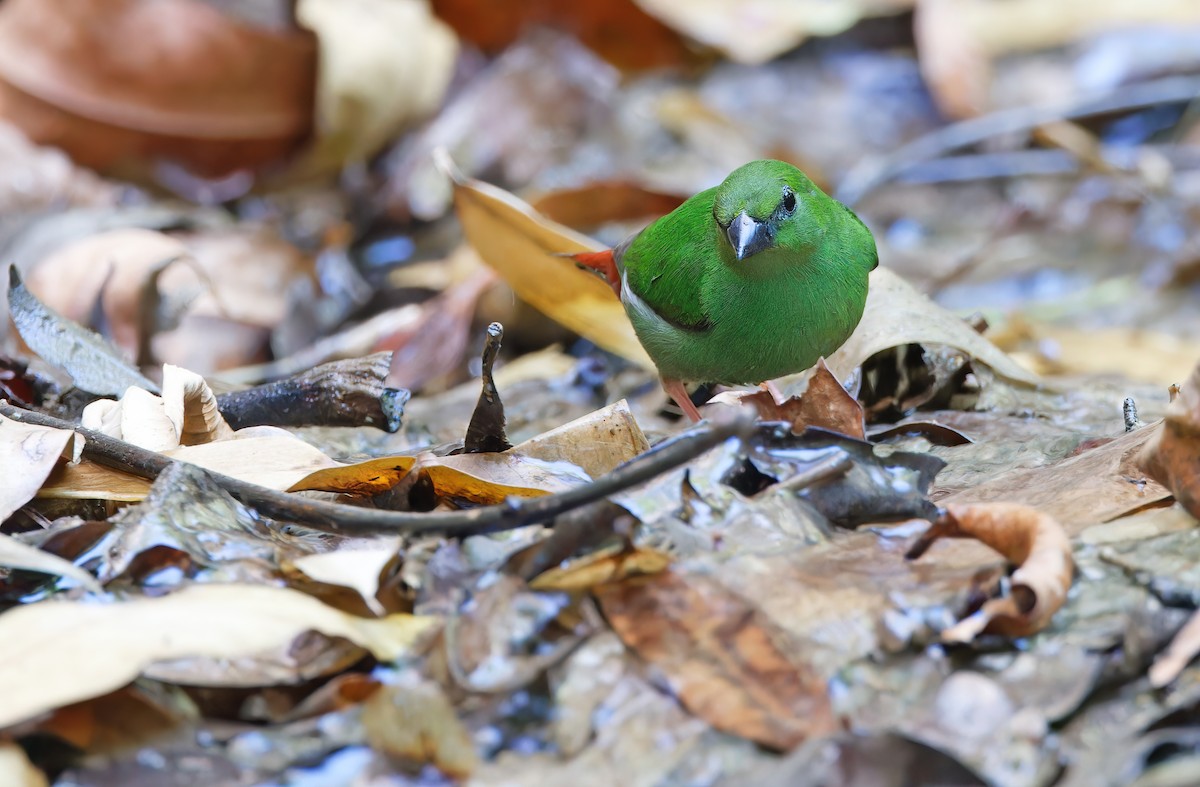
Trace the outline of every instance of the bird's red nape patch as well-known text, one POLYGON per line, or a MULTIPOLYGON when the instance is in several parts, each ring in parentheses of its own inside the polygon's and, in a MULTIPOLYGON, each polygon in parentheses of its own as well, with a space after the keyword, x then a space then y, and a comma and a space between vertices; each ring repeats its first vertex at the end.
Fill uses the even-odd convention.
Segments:
POLYGON ((621 280, 611 248, 598 252, 580 252, 569 256, 579 265, 598 272, 602 274, 619 299, 620 295, 621 280))

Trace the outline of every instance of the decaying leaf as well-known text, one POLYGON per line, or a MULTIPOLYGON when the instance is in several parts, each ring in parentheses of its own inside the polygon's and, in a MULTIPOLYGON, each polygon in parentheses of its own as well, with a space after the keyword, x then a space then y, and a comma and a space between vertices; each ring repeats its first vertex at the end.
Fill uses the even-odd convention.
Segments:
POLYGON ((156 392, 158 387, 134 368, 103 338, 47 308, 25 287, 15 266, 10 265, 8 295, 11 317, 22 338, 29 347, 50 364, 60 366, 73 378, 75 385, 83 390, 100 395, 118 395, 131 385, 156 392))
POLYGON ((1017 566, 1012 575, 1010 595, 986 601, 978 611, 943 632, 943 639, 952 642, 968 642, 984 631, 1015 637, 1027 636, 1043 629, 1065 601, 1073 576, 1074 566, 1069 539, 1061 525, 1048 515, 1030 506, 1012 503, 983 503, 946 506, 946 513, 928 529, 908 553, 910 558, 920 557, 938 537, 975 538, 996 550, 1017 566))
POLYGON ((808 427, 817 427, 865 440, 863 408, 830 371, 822 358, 805 376, 806 388, 780 403, 770 391, 762 390, 748 393, 730 392, 719 394, 709 401, 734 404, 747 403, 755 407, 763 420, 789 422, 792 426, 792 430, 798 434, 808 427))
POLYGON ((582 251, 597 251, 603 248, 593 240, 544 218, 514 196, 492 185, 464 177, 447 157, 443 157, 443 169, 455 182, 455 203, 465 236, 487 263, 497 269, 519 297, 563 325, 590 339, 603 348, 650 369, 655 367, 639 343, 621 304, 601 279, 581 269, 565 255, 582 251))
POLYGON ((1200 519, 1200 406, 1200 365, 1198 365, 1185 385, 1181 387, 1178 394, 1170 404, 1163 423, 1150 437, 1138 457, 1138 464, 1154 478, 1163 484, 1192 515, 1200 519))
POLYGON ((69 444, 74 433, 62 430, 28 424, 0 416, 0 467, 9 468, 0 487, 0 523, 4 522, 18 509, 34 497, 69 444))
POLYGON ((50 783, 45 774, 31 763, 23 750, 17 743, 9 741, 0 742, 0 782, 13 787, 49 787, 50 783))
POLYGON ((436 683, 409 675, 404 680, 375 692, 364 704, 362 719, 368 742, 372 747, 411 767, 431 764, 450 777, 460 779, 468 777, 480 764, 471 736, 441 689, 436 683))
POLYGON ((145 669, 160 661, 192 657, 238 658, 285 645, 310 629, 350 640, 370 650, 377 658, 388 662, 413 649, 436 624, 434 619, 398 614, 377 621, 344 614, 303 593, 264 585, 193 585, 161 598, 144 598, 103 604, 67 601, 46 601, 25 605, 0 614, 0 636, 8 645, 0 656, 0 691, 6 699, 0 709, 0 727, 7 727, 57 707, 109 692, 135 679, 145 669))
POLYGON ((832 732, 835 726, 824 682, 813 672, 793 661, 780 637, 760 612, 709 578, 666 572, 598 587, 594 590, 611 625, 625 644, 663 672, 684 706, 714 727, 779 750, 789 750, 807 738, 832 732))
POLYGON ((166 451, 186 445, 194 445, 232 438, 234 433, 219 412, 215 395, 202 377, 185 369, 168 364, 163 369, 162 395, 158 396, 136 387, 128 388, 120 402, 97 400, 84 409, 82 425, 149 450, 166 451))

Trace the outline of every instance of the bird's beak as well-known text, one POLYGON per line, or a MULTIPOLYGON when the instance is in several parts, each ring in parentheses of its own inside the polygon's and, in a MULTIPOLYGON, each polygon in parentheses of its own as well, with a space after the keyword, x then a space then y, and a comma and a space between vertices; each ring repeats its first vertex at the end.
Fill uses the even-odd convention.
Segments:
POLYGON ((731 246, 734 251, 736 260, 741 261, 754 254, 769 248, 773 242, 772 234, 767 224, 753 218, 743 211, 734 219, 726 229, 727 237, 731 246))

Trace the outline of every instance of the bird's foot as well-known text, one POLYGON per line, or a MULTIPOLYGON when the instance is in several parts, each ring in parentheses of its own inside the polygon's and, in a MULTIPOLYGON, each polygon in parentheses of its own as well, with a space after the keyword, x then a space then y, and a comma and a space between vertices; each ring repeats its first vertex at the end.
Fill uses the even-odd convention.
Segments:
POLYGON ((683 382, 679 380, 673 380, 663 379, 663 388, 689 419, 694 422, 698 422, 702 420, 701 414, 691 399, 683 382))
POLYGON ((781 404, 786 400, 782 392, 771 379, 758 384, 760 388, 770 394, 774 400, 776 404, 781 404))

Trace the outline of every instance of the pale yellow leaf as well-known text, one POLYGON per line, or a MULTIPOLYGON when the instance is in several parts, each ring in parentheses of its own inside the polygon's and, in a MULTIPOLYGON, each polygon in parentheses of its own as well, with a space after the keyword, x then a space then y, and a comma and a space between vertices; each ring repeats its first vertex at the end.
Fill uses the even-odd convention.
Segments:
POLYGON ((299 635, 310 630, 345 638, 371 651, 381 661, 391 661, 413 650, 438 623, 434 618, 399 614, 376 620, 348 615, 298 591, 265 585, 193 585, 166 596, 103 604, 73 601, 43 601, 18 607, 0 615, 0 641, 6 643, 0 654, 0 729, 51 710, 115 690, 133 680, 156 662, 191 657, 238 658, 286 646, 299 635))
POLYGON ((578 466, 592 478, 597 478, 611 471, 616 467, 649 449, 649 443, 629 408, 626 400, 622 399, 606 407, 534 437, 512 448, 508 453, 550 461, 566 461, 578 466))
POLYGON ((215 395, 203 377, 191 371, 169 364, 163 364, 163 398, 165 410, 175 425, 180 445, 195 445, 231 438, 234 433, 219 411, 215 395))
POLYGON ((46 776, 42 771, 31 764, 23 749, 16 742, 6 741, 0 743, 0 783, 8 787, 49 787, 49 782, 46 776))
POLYGON ((62 576, 75 580, 91 592, 102 593, 102 587, 92 575, 64 559, 18 540, 9 535, 0 533, 0 566, 62 576))
POLYGON ((349 588, 358 592, 371 611, 380 616, 385 615, 385 610, 376 597, 379 587, 380 574, 389 561, 396 556, 400 548, 400 537, 384 538, 361 548, 341 548, 330 552, 305 555, 292 562, 295 567, 315 581, 349 588))

